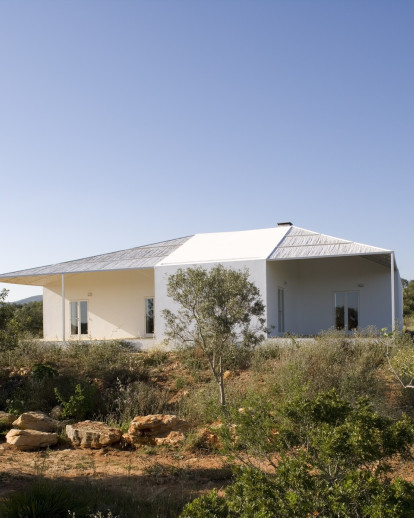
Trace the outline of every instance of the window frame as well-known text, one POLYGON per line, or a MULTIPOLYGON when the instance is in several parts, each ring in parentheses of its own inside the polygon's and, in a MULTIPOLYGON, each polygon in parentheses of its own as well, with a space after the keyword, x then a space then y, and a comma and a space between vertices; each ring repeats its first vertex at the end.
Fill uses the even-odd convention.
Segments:
POLYGON ((70 318, 69 322, 70 328, 70 337, 76 337, 79 339, 86 336, 89 336, 89 304, 87 299, 79 299, 75 300, 69 300, 69 314, 70 318), (76 307, 76 321, 77 333, 72 333, 73 319, 72 307, 76 307), (82 315, 83 313, 82 308, 82 304, 86 304, 86 322, 82 321, 82 315), (85 323, 86 325, 86 331, 82 333, 82 328, 85 323))
POLYGON ((357 290, 338 290, 333 293, 333 312, 334 328, 338 330, 342 330, 347 333, 357 331, 359 327, 360 317, 360 292, 357 290), (337 327, 337 308, 337 304, 336 300, 338 295, 343 295, 344 299, 343 311, 343 315, 344 327, 337 327), (349 302, 349 296, 355 294, 356 296, 356 326, 351 328, 349 327, 350 323, 349 313, 353 306, 350 307, 349 302))
POLYGON ((144 300, 144 320, 145 332, 145 336, 149 337, 153 337, 155 333, 155 297, 153 296, 147 296, 144 300), (150 311, 152 312, 152 316, 148 314, 148 301, 152 301, 152 307, 150 311), (149 322, 151 322, 150 326, 149 322), (152 328, 152 331, 148 331, 151 330, 152 328))

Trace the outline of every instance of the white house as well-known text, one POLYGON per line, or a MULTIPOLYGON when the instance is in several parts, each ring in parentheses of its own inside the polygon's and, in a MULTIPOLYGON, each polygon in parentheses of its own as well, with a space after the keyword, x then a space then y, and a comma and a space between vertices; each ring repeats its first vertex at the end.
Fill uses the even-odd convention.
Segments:
POLYGON ((0 282, 43 286, 44 324, 44 340, 103 339, 148 339, 158 342, 164 338, 163 309, 175 307, 166 292, 168 277, 178 269, 198 265, 208 268, 219 263, 234 269, 248 269, 251 279, 259 288, 266 307, 267 326, 272 336, 280 336, 287 332, 300 335, 313 335, 333 327, 349 330, 371 326, 391 329, 402 324, 402 293, 401 282, 393 251, 343 240, 296 227, 289 223, 279 223, 276 227, 257 230, 201 234, 77 260, 0 275, 0 282))

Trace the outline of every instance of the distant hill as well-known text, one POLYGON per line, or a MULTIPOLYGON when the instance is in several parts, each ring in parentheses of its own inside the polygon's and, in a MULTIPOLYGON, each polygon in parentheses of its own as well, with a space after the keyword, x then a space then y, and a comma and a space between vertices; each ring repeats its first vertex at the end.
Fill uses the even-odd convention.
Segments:
POLYGON ((17 301, 11 302, 13 304, 26 304, 34 302, 42 302, 43 298, 43 296, 41 295, 35 295, 37 296, 33 296, 22 299, 17 301))

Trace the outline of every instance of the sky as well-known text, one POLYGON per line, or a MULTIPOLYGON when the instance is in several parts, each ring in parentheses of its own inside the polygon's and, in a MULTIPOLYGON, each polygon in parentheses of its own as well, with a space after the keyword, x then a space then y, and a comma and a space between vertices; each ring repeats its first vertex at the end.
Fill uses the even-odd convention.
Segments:
MULTIPOLYGON (((410 199, 414 189, 414 2, 410 0, 203 0, 1 0, 0 5, 0 177, 1 238, 0 273, 46 265, 199 233, 270 228, 280 221, 290 221, 298 227, 395 251, 401 277, 414 280, 414 205, 410 199)), ((9 290, 9 301, 41 293, 41 288, 0 284, 9 290)))

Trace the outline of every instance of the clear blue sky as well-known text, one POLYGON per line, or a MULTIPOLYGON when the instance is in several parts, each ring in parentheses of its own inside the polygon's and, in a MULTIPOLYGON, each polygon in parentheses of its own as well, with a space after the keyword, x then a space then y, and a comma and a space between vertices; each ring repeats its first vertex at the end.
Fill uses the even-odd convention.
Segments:
MULTIPOLYGON (((0 273, 69 260, 195 233, 264 228, 288 219, 300 227, 393 250, 402 276, 414 280, 414 205, 411 198, 414 190, 414 1, 340 0, 70 0, 4 1, 0 4, 0 198, 2 219, 0 273)), ((0 284, 10 290, 10 301, 42 291, 0 284)))

